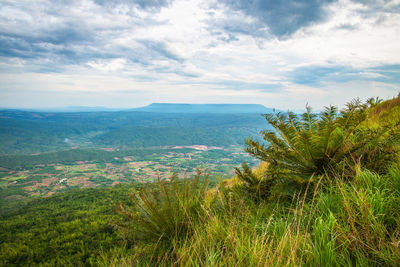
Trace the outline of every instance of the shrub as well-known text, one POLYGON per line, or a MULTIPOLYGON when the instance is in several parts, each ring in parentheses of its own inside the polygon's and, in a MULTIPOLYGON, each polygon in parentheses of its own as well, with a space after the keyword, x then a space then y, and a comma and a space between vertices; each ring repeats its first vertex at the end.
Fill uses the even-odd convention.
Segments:
POLYGON ((139 190, 134 189, 131 195, 132 207, 120 204, 118 211, 127 218, 130 223, 121 226, 126 237, 132 237, 136 240, 154 241, 160 243, 166 243, 171 244, 174 240, 186 237, 191 233, 191 229, 194 223, 202 218, 203 208, 202 206, 205 198, 205 194, 208 187, 208 176, 202 177, 200 172, 192 179, 187 178, 180 180, 173 176, 170 181, 164 181, 160 179, 156 182, 139 190))
POLYGON ((293 191, 300 189, 322 177, 331 177, 344 176, 349 178, 353 176, 356 170, 355 165, 383 174, 391 163, 397 160, 400 136, 399 127, 399 120, 388 123, 376 123, 371 126, 366 122, 371 108, 376 106, 380 102, 375 99, 370 99, 365 104, 356 99, 347 104, 345 109, 339 112, 335 106, 326 107, 320 114, 313 113, 308 105, 305 113, 300 116, 292 112, 284 113, 280 112, 264 115, 268 123, 273 126, 274 130, 266 130, 261 133, 267 144, 261 143, 252 139, 246 139, 246 151, 251 155, 269 164, 264 174, 256 177, 245 163, 242 169, 236 168, 236 174, 244 183, 247 188, 254 191, 259 195, 266 195, 286 193, 291 196, 293 191))

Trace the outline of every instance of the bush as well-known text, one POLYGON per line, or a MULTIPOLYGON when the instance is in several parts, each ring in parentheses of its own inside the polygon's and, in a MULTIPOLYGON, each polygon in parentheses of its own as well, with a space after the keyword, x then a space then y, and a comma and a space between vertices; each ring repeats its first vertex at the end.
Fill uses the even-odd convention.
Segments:
POLYGON ((261 177, 253 175, 251 170, 244 164, 242 169, 236 169, 236 174, 244 183, 247 188, 251 189, 259 195, 268 196, 279 194, 284 194, 291 196, 294 191, 304 188, 309 184, 323 177, 334 177, 343 176, 349 178, 353 177, 358 166, 381 174, 385 172, 390 165, 398 159, 399 142, 400 138, 399 121, 383 123, 368 124, 368 116, 372 108, 379 104, 379 100, 371 99, 363 104, 357 99, 347 104, 345 109, 339 112, 335 106, 326 107, 324 111, 320 114, 313 113, 310 107, 300 116, 292 112, 269 114, 264 115, 268 123, 273 126, 274 130, 266 130, 261 133, 267 145, 251 139, 246 140, 246 151, 251 155, 267 163, 268 167, 261 177))
POLYGON ((208 188, 208 176, 202 177, 200 172, 192 179, 187 178, 180 180, 173 176, 170 181, 164 181, 160 179, 151 185, 139 190, 133 189, 135 191, 131 195, 132 206, 120 205, 118 211, 128 219, 129 223, 122 225, 121 229, 126 237, 131 237, 135 240, 153 241, 170 245, 174 240, 187 237, 191 232, 193 224, 202 218, 204 210, 203 205, 205 197, 205 193, 208 188))

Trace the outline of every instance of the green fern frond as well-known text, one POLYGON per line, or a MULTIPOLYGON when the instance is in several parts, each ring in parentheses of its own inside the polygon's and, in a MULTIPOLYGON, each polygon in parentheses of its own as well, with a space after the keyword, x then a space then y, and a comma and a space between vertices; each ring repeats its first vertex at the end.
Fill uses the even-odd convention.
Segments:
MULTIPOLYGON (((265 173, 266 180, 271 181, 270 186, 276 186, 280 183, 296 184, 300 187, 305 183, 312 181, 312 177, 324 175, 334 177, 329 174, 335 174, 346 172, 350 174, 354 169, 353 165, 358 165, 381 173, 390 165, 390 161, 397 161, 400 144, 400 118, 395 122, 391 122, 387 124, 381 123, 371 128, 366 122, 370 109, 382 102, 377 98, 362 103, 359 99, 355 99, 347 104, 340 112, 335 106, 326 107, 320 114, 313 113, 311 107, 306 106, 306 112, 300 116, 292 112, 284 113, 280 112, 264 115, 265 119, 275 129, 262 131, 261 134, 266 144, 261 143, 250 138, 246 140, 246 151, 251 155, 267 163, 269 167, 265 173)), ((248 166, 242 165, 243 170, 236 169, 236 173, 240 179, 250 186, 260 182, 251 172, 248 166)))

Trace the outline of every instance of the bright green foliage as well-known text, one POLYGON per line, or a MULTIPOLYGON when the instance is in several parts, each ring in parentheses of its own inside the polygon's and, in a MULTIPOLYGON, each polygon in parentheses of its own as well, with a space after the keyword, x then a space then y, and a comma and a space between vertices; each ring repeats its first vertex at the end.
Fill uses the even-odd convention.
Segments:
POLYGON ((334 177, 339 174, 350 178, 355 172, 354 166, 359 165, 363 168, 382 173, 398 158, 398 145, 400 140, 399 119, 393 123, 380 123, 368 128, 366 119, 372 107, 377 105, 379 101, 372 99, 363 104, 358 99, 347 104, 345 109, 339 112, 335 106, 328 107, 320 114, 314 114, 308 106, 306 112, 300 116, 291 112, 286 113, 266 114, 265 117, 269 124, 273 126, 275 130, 266 130, 262 132, 262 137, 268 144, 263 144, 252 139, 246 139, 246 151, 251 155, 269 164, 268 169, 261 178, 254 179, 245 164, 242 170, 236 169, 237 175, 249 187, 255 187, 286 194, 290 196, 297 189, 324 176, 334 177))
POLYGON ((391 168, 387 175, 378 175, 368 171, 360 171, 355 175, 353 183, 349 184, 338 179, 334 185, 319 193, 315 208, 317 216, 324 219, 325 224, 329 222, 325 218, 330 217, 334 217, 335 221, 335 225, 327 234, 332 234, 335 239, 336 252, 348 256, 353 263, 356 262, 360 265, 375 266, 397 266, 400 261, 400 249, 398 245, 400 231, 400 208, 399 204, 400 198, 400 191, 398 186, 400 181, 400 173, 398 165, 391 168))
POLYGON ((0 217, 0 266, 89 266, 94 265, 101 254, 117 246, 123 248, 124 244, 113 227, 114 222, 123 220, 122 216, 118 215, 115 208, 120 201, 126 202, 129 186, 122 187, 118 186, 113 188, 86 189, 72 190, 46 198, 35 199, 0 217))
POLYGON ((165 181, 161 180, 153 184, 144 184, 135 188, 129 204, 120 197, 128 193, 122 188, 81 190, 68 192, 40 200, 2 218, 0 236, 0 265, 22 266, 26 265, 75 266, 91 265, 104 266, 341 266, 400 266, 400 164, 397 160, 398 108, 399 101, 379 103, 371 100, 365 104, 354 102, 341 112, 331 107, 319 116, 309 110, 301 117, 291 113, 271 115, 269 119, 276 124, 276 133, 265 132, 264 137, 270 143, 266 146, 257 143, 259 150, 249 145, 254 150, 252 154, 265 161, 256 171, 246 166, 237 173, 243 183, 224 181, 207 192, 208 181, 199 175, 192 179, 165 181), (124 203, 118 209, 125 217, 115 214, 109 199, 124 203), (285 193, 292 201, 268 197, 278 192, 285 193), (109 222, 111 218, 119 221, 119 238, 109 222), (259 196, 256 202, 250 192, 258 192, 259 196), (306 194, 298 191, 304 186, 306 194))
POLYGON ((261 179, 259 175, 256 175, 247 163, 243 163, 242 166, 242 170, 236 167, 235 168, 236 174, 241 181, 243 181, 243 185, 244 189, 251 193, 256 193, 257 198, 266 198, 270 195, 270 191, 273 186, 274 186, 276 182, 272 179, 270 177, 266 177, 263 173, 261 179))
POLYGON ((134 229, 132 237, 135 239, 152 240, 159 242, 165 242, 170 243, 175 239, 185 237, 190 233, 194 224, 203 217, 204 210, 202 208, 205 198, 205 193, 208 188, 208 177, 202 178, 200 171, 196 176, 190 179, 186 178, 182 180, 172 177, 170 181, 159 180, 147 187, 140 190, 135 190, 131 195, 132 207, 121 204, 118 211, 132 222, 122 227, 125 235, 132 229, 134 229))
MULTIPOLYGON (((211 200, 201 204, 202 220, 190 219, 190 227, 178 235, 174 231, 169 240, 161 247, 157 238, 143 240, 135 242, 131 253, 117 252, 113 254, 104 254, 99 262, 100 266, 397 266, 400 261, 400 249, 398 245, 400 234, 400 191, 395 185, 400 184, 400 172, 398 167, 392 167, 387 175, 380 175, 367 171, 358 170, 351 184, 338 177, 332 180, 331 186, 327 184, 313 190, 312 199, 306 199, 301 194, 293 196, 292 203, 285 202, 281 203, 260 200, 256 202, 241 190, 226 188, 221 184, 211 200)), ((165 216, 164 220, 171 220, 168 214, 158 213, 158 216, 165 216)))

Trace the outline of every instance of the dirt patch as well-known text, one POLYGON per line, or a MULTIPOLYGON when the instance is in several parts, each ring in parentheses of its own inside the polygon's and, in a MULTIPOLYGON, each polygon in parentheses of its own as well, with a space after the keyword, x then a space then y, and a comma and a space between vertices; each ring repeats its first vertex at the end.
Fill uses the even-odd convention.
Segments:
POLYGON ((115 151, 115 149, 113 148, 101 148, 101 150, 106 151, 115 151))
POLYGON ((89 181, 89 178, 84 178, 83 186, 86 187, 93 187, 98 185, 94 184, 92 181, 89 181))
POLYGON ((41 180, 43 181, 40 183, 36 183, 35 186, 48 186, 52 183, 58 181, 58 179, 56 178, 46 178, 41 180))
POLYGON ((6 200, 19 200, 24 199, 24 196, 20 195, 11 195, 4 198, 6 200))
POLYGON ((79 185, 83 185, 85 187, 91 187, 96 186, 91 180, 90 182, 88 177, 75 177, 71 179, 68 179, 67 184, 70 186, 79 185))
POLYGON ((22 188, 26 191, 31 192, 36 189, 34 186, 29 186, 22 188))
POLYGON ((53 187, 53 191, 55 191, 55 192, 65 188, 67 187, 63 185, 59 186, 61 185, 56 185, 58 186, 53 187))
POLYGON ((24 190, 27 191, 31 192, 38 189, 40 187, 46 187, 50 186, 50 185, 59 180, 56 178, 45 178, 47 179, 42 179, 41 183, 35 182, 35 184, 30 186, 24 187, 24 190))
POLYGON ((84 164, 86 165, 82 165, 78 166, 78 169, 83 170, 92 169, 96 169, 97 165, 95 164, 84 164))
POLYGON ((129 166, 138 167, 150 164, 153 164, 153 162, 131 162, 130 161, 129 166))

